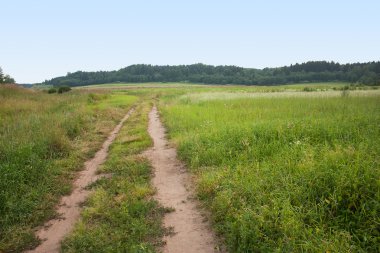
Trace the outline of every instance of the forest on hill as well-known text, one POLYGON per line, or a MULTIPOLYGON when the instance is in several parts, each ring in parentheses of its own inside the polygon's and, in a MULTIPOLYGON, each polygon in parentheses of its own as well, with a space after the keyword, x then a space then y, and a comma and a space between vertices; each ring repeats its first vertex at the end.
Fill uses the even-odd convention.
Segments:
POLYGON ((89 72, 79 71, 45 81, 43 84, 50 85, 58 85, 81 86, 85 85, 124 82, 136 83, 145 82, 186 82, 212 84, 232 84, 255 85, 275 85, 308 82, 322 82, 339 81, 369 85, 380 85, 380 61, 374 62, 363 63, 341 64, 333 62, 321 61, 310 61, 305 63, 275 68, 256 69, 233 66, 216 66, 201 64, 170 66, 159 66, 143 64, 132 65, 116 71, 105 71, 89 72))

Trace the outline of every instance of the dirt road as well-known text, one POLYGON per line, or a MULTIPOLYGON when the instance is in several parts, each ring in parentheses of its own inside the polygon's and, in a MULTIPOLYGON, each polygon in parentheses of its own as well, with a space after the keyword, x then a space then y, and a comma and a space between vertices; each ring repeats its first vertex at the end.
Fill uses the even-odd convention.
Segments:
POLYGON ((173 212, 166 214, 164 221, 164 226, 174 228, 174 235, 164 237, 166 243, 163 249, 163 253, 202 253, 219 252, 216 248, 216 242, 215 237, 212 231, 197 207, 197 203, 193 198, 193 192, 189 187, 191 184, 191 179, 185 168, 177 158, 176 152, 175 148, 168 147, 168 143, 165 137, 165 129, 160 121, 156 106, 154 106, 149 115, 149 126, 148 131, 154 142, 154 147, 145 153, 151 162, 154 169, 153 185, 157 190, 157 199, 164 207, 175 208, 173 212))
POLYGON ((62 198, 57 211, 59 214, 59 219, 54 219, 49 221, 41 228, 35 234, 43 241, 36 249, 27 252, 42 253, 51 253, 60 252, 60 248, 61 242, 64 238, 73 228, 75 223, 80 216, 81 207, 80 206, 86 199, 90 192, 84 188, 86 187, 97 179, 96 170, 105 160, 107 156, 109 147, 115 139, 123 124, 128 118, 133 111, 133 109, 131 109, 114 129, 102 146, 92 159, 85 162, 84 170, 80 172, 79 176, 74 183, 74 188, 71 194, 62 198))

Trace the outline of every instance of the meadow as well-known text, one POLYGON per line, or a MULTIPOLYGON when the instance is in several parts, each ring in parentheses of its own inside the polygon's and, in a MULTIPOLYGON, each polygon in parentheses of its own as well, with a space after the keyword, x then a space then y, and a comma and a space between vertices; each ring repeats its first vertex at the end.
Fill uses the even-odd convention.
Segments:
POLYGON ((36 227, 57 216, 54 208, 62 195, 70 194, 72 182, 85 161, 93 156, 109 133, 129 109, 134 107, 135 111, 127 121, 112 145, 107 160, 98 171, 105 176, 90 186, 92 194, 84 204, 81 218, 62 244, 62 252, 157 252, 162 244, 162 237, 170 231, 162 227, 162 218, 172 207, 163 207, 154 199, 155 189, 151 186, 152 170, 148 160, 140 155, 153 144, 147 132, 148 113, 155 103, 158 107, 171 142, 177 147, 179 157, 187 166, 193 177, 197 195, 203 207, 209 211, 212 224, 230 252, 379 252, 380 238, 380 177, 379 165, 380 145, 380 94, 376 87, 347 87, 346 83, 303 84, 280 86, 233 86, 225 85, 211 86, 192 84, 151 84, 136 87, 117 84, 107 90, 107 85, 78 88, 63 94, 48 94, 40 90, 26 89, 9 86, 0 87, 0 252, 19 252, 37 245, 38 241, 33 232, 36 227))
POLYGON ((134 96, 104 94, 106 93, 73 92, 62 94, 47 94, 43 92, 25 89, 14 86, 2 86, 0 90, 0 231, 0 252, 19 252, 38 244, 38 240, 35 236, 33 228, 56 216, 55 207, 62 195, 68 194, 71 190, 71 183, 77 171, 83 168, 83 162, 95 153, 109 133, 126 112, 138 99, 134 96))
MULTIPOLYGON (((259 86, 253 85, 249 86, 245 85, 231 85, 227 84, 207 85, 199 83, 183 82, 155 82, 133 83, 128 83, 118 82, 116 83, 111 83, 90 85, 84 86, 74 87, 74 89, 78 89, 82 90, 84 89, 89 90, 106 89, 104 90, 123 89, 128 89, 151 88, 155 89, 166 88, 202 88, 208 90, 213 90, 216 88, 221 88, 224 90, 228 90, 232 92, 239 88, 249 91, 255 90, 256 91, 269 91, 273 90, 277 91, 290 90, 303 90, 306 86, 316 90, 325 89, 339 89, 350 84, 346 82, 335 82, 313 83, 306 83, 292 84, 277 86, 279 85, 259 86)), ((47 87, 52 87, 47 85, 37 85, 36 88, 47 87)), ((372 86, 362 86, 361 87, 369 88, 372 86)))
POLYGON ((332 96, 322 96, 318 93, 299 92, 299 96, 257 96, 253 94, 218 92, 161 96, 160 108, 170 136, 178 148, 180 157, 196 176, 197 193, 206 208, 210 210, 214 226, 225 239, 229 252, 378 252, 380 243, 379 222, 380 205, 379 194, 380 115, 380 98, 377 92, 368 96, 342 92, 332 96))

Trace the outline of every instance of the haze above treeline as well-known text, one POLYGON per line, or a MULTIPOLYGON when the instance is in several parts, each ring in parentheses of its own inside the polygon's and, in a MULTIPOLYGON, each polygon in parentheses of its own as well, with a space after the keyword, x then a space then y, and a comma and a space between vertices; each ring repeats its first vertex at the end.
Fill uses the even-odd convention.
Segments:
POLYGON ((73 73, 69 73, 65 76, 59 77, 44 81, 43 84, 48 85, 60 86, 64 85, 71 86, 78 86, 121 82, 130 83, 157 82, 185 82, 211 84, 231 84, 254 85, 275 85, 308 82, 325 82, 338 81, 368 85, 380 85, 380 61, 363 63, 354 63, 342 64, 334 62, 320 61, 308 61, 310 62, 275 68, 266 68, 262 69, 246 68, 235 66, 217 66, 201 64, 201 63, 189 65, 163 66, 144 64, 131 65, 116 71, 102 71, 90 72, 78 71, 73 73))

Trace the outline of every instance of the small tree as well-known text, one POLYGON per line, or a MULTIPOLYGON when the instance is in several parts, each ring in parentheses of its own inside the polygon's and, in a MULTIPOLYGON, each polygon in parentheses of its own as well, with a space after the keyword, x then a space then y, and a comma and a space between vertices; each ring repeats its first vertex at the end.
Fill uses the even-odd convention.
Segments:
POLYGON ((4 77, 2 68, 0 66, 0 83, 4 83, 3 82, 4 77))
POLYGON ((3 83, 15 83, 15 80, 11 77, 8 75, 4 75, 2 68, 0 66, 0 84, 3 83))
POLYGON ((11 84, 15 83, 15 80, 11 77, 9 75, 5 75, 3 78, 3 82, 6 83, 13 83, 11 84))

